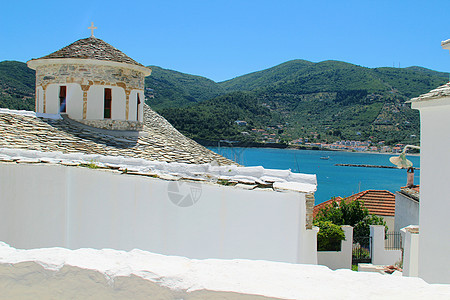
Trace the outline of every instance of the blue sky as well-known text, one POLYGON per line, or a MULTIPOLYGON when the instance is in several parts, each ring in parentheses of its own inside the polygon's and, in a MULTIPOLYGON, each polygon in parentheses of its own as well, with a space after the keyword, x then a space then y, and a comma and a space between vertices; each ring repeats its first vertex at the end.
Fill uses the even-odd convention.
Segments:
POLYGON ((155 65, 220 81, 267 68, 292 59, 303 59, 315 62, 326 60, 340 60, 367 67, 398 66, 404 67, 417 65, 444 72, 450 72, 450 53, 440 47, 440 41, 450 39, 450 0, 436 1, 432 0, 386 1, 351 0, 331 1, 318 0, 238 1, 193 0, 135 1, 22 1, 2 1, 0 16, 0 61, 11 60, 25 61, 46 55, 91 34, 87 28, 93 21, 98 28, 95 32, 95 36, 104 40, 144 65, 155 65))

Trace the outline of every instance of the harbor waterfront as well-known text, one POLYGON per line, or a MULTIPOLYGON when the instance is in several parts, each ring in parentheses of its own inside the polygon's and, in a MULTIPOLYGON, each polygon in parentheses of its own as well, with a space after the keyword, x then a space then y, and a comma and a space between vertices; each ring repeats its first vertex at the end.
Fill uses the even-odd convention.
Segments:
MULTIPOLYGON (((373 168, 342 166, 336 166, 336 164, 370 165, 385 166, 393 166, 389 161, 390 157, 400 155, 393 153, 389 154, 367 153, 336 151, 327 151, 283 149, 257 148, 207 147, 211 150, 245 166, 260 166, 273 169, 289 169, 294 172, 317 175, 318 188, 315 194, 315 205, 337 196, 346 197, 358 192, 370 189, 387 190, 394 193, 406 184, 406 170, 386 168, 373 168)), ((407 155, 408 159, 413 162, 414 168, 420 168, 420 156, 407 155)), ((414 182, 419 185, 420 170, 415 170, 414 182)))

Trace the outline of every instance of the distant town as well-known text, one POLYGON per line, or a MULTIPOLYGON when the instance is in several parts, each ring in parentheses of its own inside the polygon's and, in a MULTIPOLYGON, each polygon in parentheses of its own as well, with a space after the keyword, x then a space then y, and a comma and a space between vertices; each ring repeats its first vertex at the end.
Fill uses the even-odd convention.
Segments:
MULTIPOLYGON (((318 149, 337 150, 350 151, 367 152, 390 153, 401 153, 405 145, 400 143, 393 145, 386 145, 384 141, 377 141, 367 140, 363 141, 355 140, 340 140, 329 143, 315 141, 320 138, 320 134, 314 132, 310 132, 311 138, 303 138, 301 137, 287 142, 288 145, 293 146, 298 146, 318 149)), ((241 132, 242 135, 247 136, 251 135, 255 137, 257 142, 265 144, 276 144, 286 142, 283 130, 285 126, 281 125, 274 126, 270 126, 265 129, 261 129, 255 128, 251 129, 251 133, 247 132, 241 132)), ((247 122, 242 120, 236 120, 235 123, 240 126, 248 126, 247 122)))

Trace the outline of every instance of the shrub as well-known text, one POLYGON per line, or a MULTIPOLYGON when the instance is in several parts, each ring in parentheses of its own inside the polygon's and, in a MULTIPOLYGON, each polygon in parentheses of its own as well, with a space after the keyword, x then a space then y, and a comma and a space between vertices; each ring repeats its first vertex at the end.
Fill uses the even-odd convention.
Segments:
POLYGON ((344 232, 340 226, 334 224, 330 221, 318 221, 313 224, 320 228, 317 237, 317 251, 341 251, 341 240, 345 240, 345 236, 344 232))

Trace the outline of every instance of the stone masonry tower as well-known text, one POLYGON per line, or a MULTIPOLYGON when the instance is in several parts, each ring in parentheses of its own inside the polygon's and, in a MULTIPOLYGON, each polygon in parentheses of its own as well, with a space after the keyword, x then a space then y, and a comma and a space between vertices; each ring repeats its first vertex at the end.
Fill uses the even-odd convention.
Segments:
POLYGON ((104 129, 117 130, 141 130, 143 122, 144 88, 144 77, 151 75, 151 70, 135 61, 120 51, 92 34, 89 38, 81 39, 49 55, 28 61, 27 66, 36 71, 36 113, 64 114, 69 118, 90 126, 104 129))

